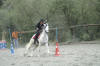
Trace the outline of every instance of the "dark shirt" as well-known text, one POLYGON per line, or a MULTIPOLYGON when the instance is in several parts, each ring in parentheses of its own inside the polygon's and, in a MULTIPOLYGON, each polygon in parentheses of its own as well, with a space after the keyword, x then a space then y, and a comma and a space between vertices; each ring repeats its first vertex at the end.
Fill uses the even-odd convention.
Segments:
POLYGON ((42 30, 42 29, 44 25, 45 24, 40 24, 40 21, 36 26, 37 29, 38 27, 38 30, 42 30))

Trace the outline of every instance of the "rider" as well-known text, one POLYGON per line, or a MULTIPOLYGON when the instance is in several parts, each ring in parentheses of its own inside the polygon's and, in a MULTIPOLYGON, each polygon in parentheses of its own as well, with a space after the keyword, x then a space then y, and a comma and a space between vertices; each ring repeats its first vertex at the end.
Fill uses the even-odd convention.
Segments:
POLYGON ((42 30, 44 26, 44 20, 42 18, 36 26, 36 30, 38 30, 36 32, 34 44, 36 44, 36 42, 39 43, 38 38, 38 37, 42 31, 42 30))

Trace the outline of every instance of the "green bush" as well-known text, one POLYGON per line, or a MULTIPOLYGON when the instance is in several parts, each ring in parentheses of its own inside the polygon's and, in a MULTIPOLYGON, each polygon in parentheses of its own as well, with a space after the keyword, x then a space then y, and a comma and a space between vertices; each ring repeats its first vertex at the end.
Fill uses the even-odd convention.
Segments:
POLYGON ((82 39, 86 41, 90 40, 90 38, 89 34, 85 33, 84 35, 83 33, 82 39))

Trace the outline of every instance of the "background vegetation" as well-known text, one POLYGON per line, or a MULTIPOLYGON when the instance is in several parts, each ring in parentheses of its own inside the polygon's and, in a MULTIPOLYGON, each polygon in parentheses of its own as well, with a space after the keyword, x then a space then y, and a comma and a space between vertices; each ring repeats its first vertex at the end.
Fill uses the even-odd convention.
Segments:
MULTIPOLYGON (((17 31, 26 31, 35 30, 35 26, 40 19, 43 18, 43 19, 47 18, 51 29, 52 28, 58 27, 59 28, 58 33, 58 40, 61 42, 72 40, 72 39, 77 40, 86 40, 84 41, 91 40, 96 40, 100 38, 100 26, 91 26, 79 27, 69 28, 72 26, 78 25, 95 24, 100 24, 100 0, 0 0, 0 37, 1 35, 0 39, 5 39, 9 41, 9 34, 8 27, 15 28, 16 28, 17 31), (12 26, 13 25, 15 26, 12 26), (4 38, 5 37, 7 38, 4 38)), ((24 42, 29 40, 33 33, 26 33, 22 34, 19 34, 19 39, 22 39, 23 43, 24 42)), ((51 30, 49 34, 50 36, 50 40, 53 41, 55 40, 55 30, 51 30)))

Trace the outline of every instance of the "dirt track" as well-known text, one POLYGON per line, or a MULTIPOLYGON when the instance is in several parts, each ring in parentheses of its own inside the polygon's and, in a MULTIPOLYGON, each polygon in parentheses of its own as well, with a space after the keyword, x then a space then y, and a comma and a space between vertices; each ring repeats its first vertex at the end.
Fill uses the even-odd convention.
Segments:
POLYGON ((44 46, 41 47, 41 50, 40 57, 37 57, 35 53, 33 57, 25 57, 23 56, 24 48, 15 49, 15 54, 13 57, 10 53, 10 50, 8 49, 4 50, 0 50, 0 66, 100 66, 100 44, 71 44, 69 45, 65 45, 59 46, 60 54, 61 56, 58 57, 54 56, 55 52, 55 46, 50 46, 50 51, 51 53, 49 55, 45 53, 44 49, 45 50, 44 46))

